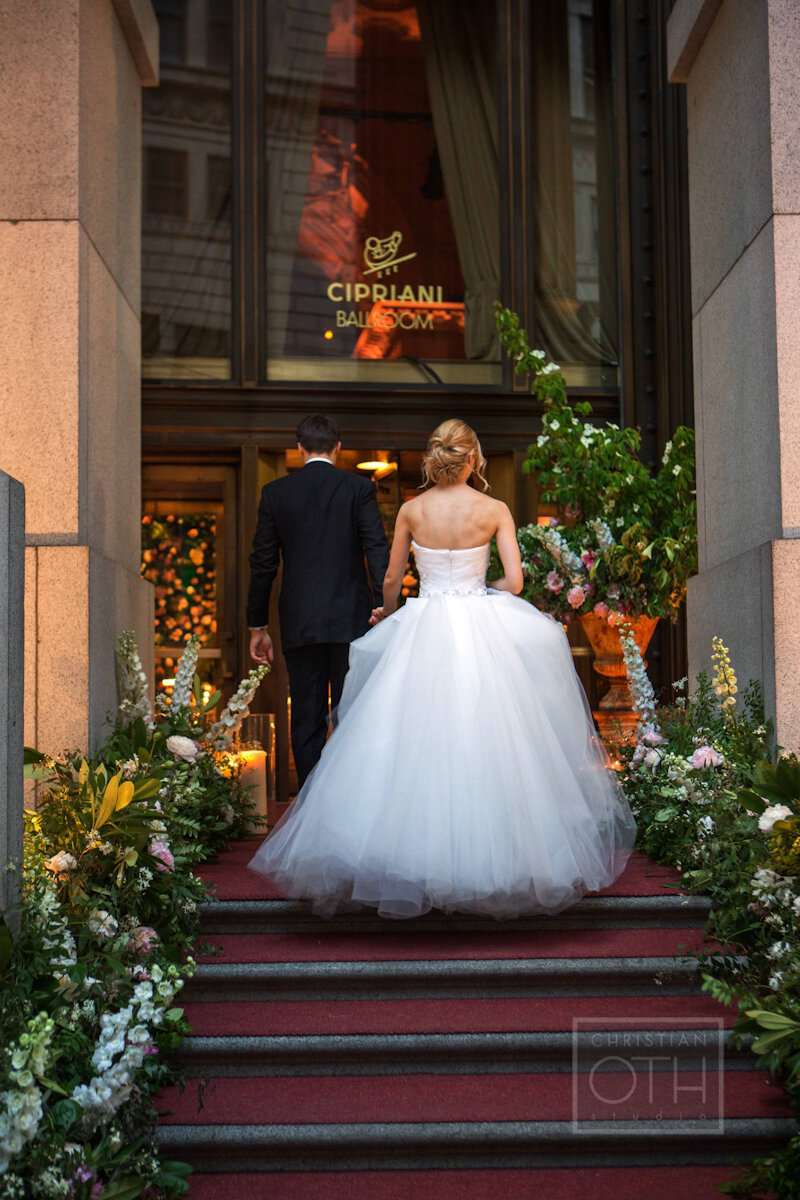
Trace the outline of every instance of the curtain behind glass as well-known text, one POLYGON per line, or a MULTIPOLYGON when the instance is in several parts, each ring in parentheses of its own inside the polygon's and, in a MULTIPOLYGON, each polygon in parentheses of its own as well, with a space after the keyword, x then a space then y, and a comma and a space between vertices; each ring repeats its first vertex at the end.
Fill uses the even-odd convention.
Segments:
POLYGON ((494 78, 495 4, 486 2, 470 5, 467 13, 461 0, 419 0, 417 7, 437 145, 465 289, 465 353, 469 359, 495 359, 500 355, 492 303, 499 297, 500 250, 499 241, 498 142, 494 78))
POLYGON ((326 43, 329 31, 332 0, 267 0, 267 155, 268 225, 267 266, 270 300, 268 312, 268 355, 277 358, 284 354, 295 258, 317 131, 320 96, 325 68, 326 43))
MULTIPOLYGON (((549 0, 544 4, 532 4, 533 147, 536 315, 539 334, 551 356, 560 362, 594 365, 616 361, 616 313, 600 303, 600 296, 615 295, 614 281, 600 278, 603 273, 616 272, 616 252, 612 223, 595 219, 599 208, 614 201, 601 192, 605 178, 599 158, 604 152, 605 140, 599 136, 593 110, 582 108, 580 93, 588 73, 580 57, 582 29, 584 39, 592 38, 593 5, 577 0, 549 0), (578 233, 582 244, 590 243, 593 280, 578 286, 578 233)), ((610 63, 596 63, 595 78, 609 80, 610 63)))

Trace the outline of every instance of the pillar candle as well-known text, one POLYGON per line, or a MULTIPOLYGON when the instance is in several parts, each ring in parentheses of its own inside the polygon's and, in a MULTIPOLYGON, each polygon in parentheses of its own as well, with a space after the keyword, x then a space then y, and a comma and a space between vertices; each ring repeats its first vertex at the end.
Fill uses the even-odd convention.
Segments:
POLYGON ((249 789, 248 798, 254 805, 254 815, 267 816, 267 786, 266 771, 267 753, 264 749, 241 750, 240 757, 242 765, 240 779, 242 786, 249 789))

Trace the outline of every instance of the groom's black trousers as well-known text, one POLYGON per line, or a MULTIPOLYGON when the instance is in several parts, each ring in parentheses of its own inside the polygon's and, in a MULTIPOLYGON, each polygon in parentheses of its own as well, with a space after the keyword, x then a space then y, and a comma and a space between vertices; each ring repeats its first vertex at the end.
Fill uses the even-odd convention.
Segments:
POLYGON ((329 689, 331 710, 338 706, 348 666, 349 642, 312 644, 293 648, 285 651, 291 699, 291 742, 298 778, 298 786, 302 786, 321 754, 325 743, 328 723, 328 701, 329 689))

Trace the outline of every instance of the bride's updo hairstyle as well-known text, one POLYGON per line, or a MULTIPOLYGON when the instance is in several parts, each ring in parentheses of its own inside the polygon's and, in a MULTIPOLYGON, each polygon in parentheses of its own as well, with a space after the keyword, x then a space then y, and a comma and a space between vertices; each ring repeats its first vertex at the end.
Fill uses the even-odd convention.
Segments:
POLYGON ((466 465, 470 453, 474 454, 474 474, 485 490, 489 490, 489 484, 483 473, 487 466, 478 438, 473 429, 460 419, 450 419, 439 425, 431 434, 422 462, 423 486, 441 483, 445 485, 456 483, 466 465))

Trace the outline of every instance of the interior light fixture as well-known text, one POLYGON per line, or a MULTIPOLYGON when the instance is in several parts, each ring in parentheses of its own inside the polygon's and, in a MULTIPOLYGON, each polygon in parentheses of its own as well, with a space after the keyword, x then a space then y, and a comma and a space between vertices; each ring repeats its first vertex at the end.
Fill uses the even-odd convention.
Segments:
POLYGON ((398 465, 397 462, 377 460, 369 460, 357 463, 357 469, 367 471, 380 478, 390 474, 397 470, 398 465))

